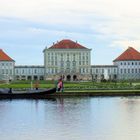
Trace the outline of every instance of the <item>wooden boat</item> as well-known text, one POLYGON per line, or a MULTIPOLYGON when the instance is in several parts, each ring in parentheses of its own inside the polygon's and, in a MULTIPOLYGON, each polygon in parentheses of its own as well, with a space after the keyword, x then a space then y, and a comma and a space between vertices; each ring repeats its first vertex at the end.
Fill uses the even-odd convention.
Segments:
POLYGON ((39 99, 44 98, 42 99, 48 98, 49 95, 56 92, 56 88, 52 88, 50 89, 42 89, 34 90, 20 91, 16 91, 9 89, 0 89, 0 99, 39 99))

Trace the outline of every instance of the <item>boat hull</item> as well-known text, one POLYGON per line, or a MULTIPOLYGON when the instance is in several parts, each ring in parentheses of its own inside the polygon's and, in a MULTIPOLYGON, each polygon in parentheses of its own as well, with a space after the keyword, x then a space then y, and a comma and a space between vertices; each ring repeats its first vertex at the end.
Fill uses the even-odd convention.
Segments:
POLYGON ((1 91, 0 92, 0 99, 42 99, 49 98, 49 94, 50 95, 56 92, 56 88, 51 88, 53 89, 43 90, 35 90, 31 91, 19 92, 6 93, 5 91, 5 93, 1 91))

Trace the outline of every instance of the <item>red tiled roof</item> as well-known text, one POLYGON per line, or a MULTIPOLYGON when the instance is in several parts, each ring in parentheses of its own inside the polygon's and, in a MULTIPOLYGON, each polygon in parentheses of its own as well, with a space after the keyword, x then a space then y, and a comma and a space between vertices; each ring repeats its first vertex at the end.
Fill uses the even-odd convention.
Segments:
POLYGON ((1 48, 0 50, 0 61, 15 61, 7 55, 1 48))
POLYGON ((138 51, 131 47, 130 47, 118 57, 113 61, 128 61, 131 60, 129 61, 134 60, 140 60, 140 53, 138 51))
POLYGON ((49 49, 87 49, 87 48, 83 46, 78 43, 71 40, 65 39, 63 40, 62 40, 52 45, 49 49))

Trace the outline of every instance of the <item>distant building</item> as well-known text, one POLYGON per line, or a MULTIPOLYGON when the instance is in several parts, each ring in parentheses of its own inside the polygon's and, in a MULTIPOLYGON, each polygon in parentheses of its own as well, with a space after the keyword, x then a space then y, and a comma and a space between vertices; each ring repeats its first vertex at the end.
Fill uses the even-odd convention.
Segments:
POLYGON ((26 66, 20 65, 22 66, 15 66, 15 79, 18 80, 44 80, 44 66, 36 66, 32 65, 34 66, 30 66, 24 65, 26 66))
POLYGON ((4 52, 0 49, 0 80, 14 80, 12 79, 19 80, 52 80, 59 79, 60 77, 67 81, 88 80, 102 81, 109 80, 140 80, 140 53, 136 50, 134 48, 130 47, 125 51, 118 57, 113 61, 113 65, 91 65, 91 50, 80 44, 71 40, 66 39, 55 43, 51 46, 47 48, 47 47, 43 50, 44 56, 44 66, 39 66, 33 65, 29 66, 25 65, 15 66, 15 61, 11 58, 4 52))
POLYGON ((15 61, 11 58, 1 49, 0 50, 0 80, 13 80, 14 78, 14 71, 15 61))
POLYGON ((113 61, 114 63, 114 65, 118 67, 118 79, 121 80, 135 79, 134 80, 140 79, 140 53, 138 51, 131 47, 130 47, 118 57, 113 61))
POLYGON ((80 80, 89 80, 91 76, 90 76, 91 58, 91 49, 89 49, 81 45, 77 42, 76 42, 69 40, 62 40, 62 41, 55 43, 50 47, 49 48, 45 48, 43 52, 44 52, 44 57, 45 75, 45 79, 58 79, 58 77, 62 76, 65 80, 70 81, 80 80))
POLYGON ((118 76, 118 67, 114 65, 92 65, 91 68, 91 72, 92 80, 96 81, 111 80, 117 80, 118 76))

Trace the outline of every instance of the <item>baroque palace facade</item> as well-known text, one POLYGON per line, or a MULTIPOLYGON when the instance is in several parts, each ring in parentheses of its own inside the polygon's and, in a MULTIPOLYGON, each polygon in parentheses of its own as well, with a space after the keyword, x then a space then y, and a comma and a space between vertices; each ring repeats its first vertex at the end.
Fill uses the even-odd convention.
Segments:
POLYGON ((77 42, 75 42, 71 40, 62 40, 47 48, 47 47, 43 50, 44 56, 44 64, 43 66, 29 65, 21 65, 17 66, 15 65, 15 61, 7 55, 4 51, 0 49, 0 80, 51 80, 55 80, 61 77, 65 80, 69 81, 86 80, 93 80, 97 81, 104 80, 139 80, 140 78, 140 53, 136 50, 134 48, 130 47, 125 51, 118 57, 113 61, 113 65, 91 65, 91 49, 89 49, 83 46, 77 42))
POLYGON ((72 80, 84 79, 86 80, 90 79, 91 75, 90 76, 91 59, 90 55, 91 49, 89 49, 77 43, 70 40, 63 40, 59 42, 58 42, 50 47, 49 48, 45 48, 43 52, 44 52, 44 58, 45 74, 45 78, 48 78, 46 77, 53 79, 59 78, 60 74, 65 80, 71 81, 72 80))

